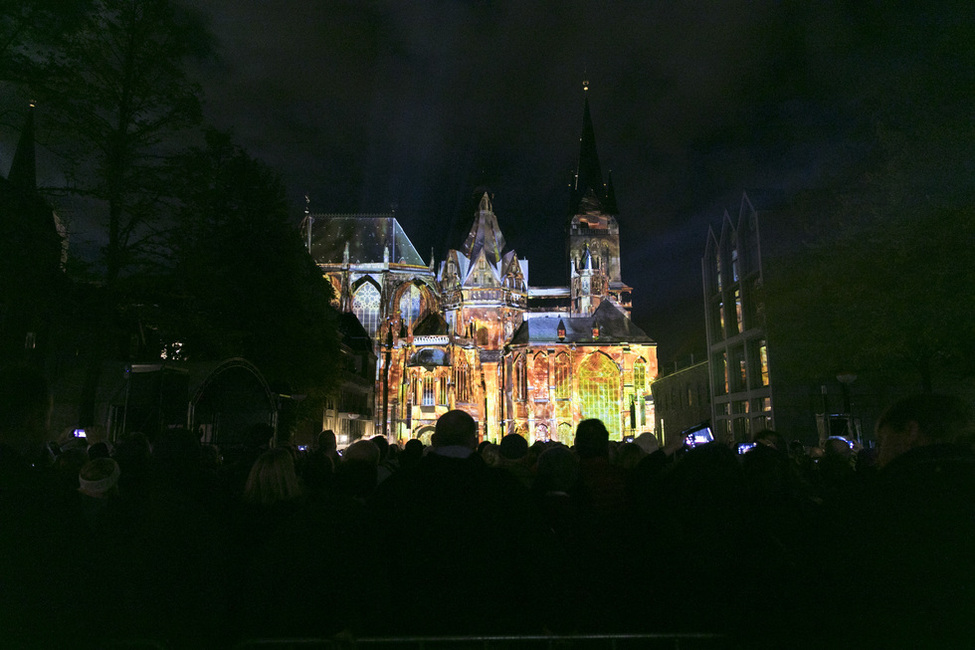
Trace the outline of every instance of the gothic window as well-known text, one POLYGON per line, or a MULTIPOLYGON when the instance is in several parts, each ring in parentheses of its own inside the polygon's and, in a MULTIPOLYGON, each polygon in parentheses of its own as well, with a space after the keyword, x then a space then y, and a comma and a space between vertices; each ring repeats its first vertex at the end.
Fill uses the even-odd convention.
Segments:
POLYGON ((470 402, 470 369, 465 359, 460 359, 455 369, 455 393, 457 402, 470 402))
POLYGON ((634 361, 633 378, 633 385, 637 395, 642 395, 646 390, 646 362, 641 358, 634 361))
POLYGON ((560 422, 557 426, 556 437, 553 439, 568 445, 572 445, 573 435, 572 426, 566 422, 560 422))
POLYGON ((536 399, 542 398, 547 400, 549 383, 548 376, 548 356, 544 353, 537 353, 532 360, 532 384, 535 391, 536 399))
POLYGON ((408 326, 412 326, 420 316, 421 304, 421 290, 416 286, 411 284, 402 294, 399 303, 399 307, 400 317, 408 326))
POLYGON ((527 380, 526 361, 524 355, 519 355, 516 359, 514 365, 514 398, 518 401, 524 401, 527 397, 527 380))
POLYGON ((434 406, 434 378, 431 376, 427 376, 423 378, 423 383, 422 406, 434 406))
POLYGON ((583 418, 596 418, 602 421, 613 439, 620 440, 620 411, 619 407, 621 398, 620 383, 620 371, 616 364, 606 355, 599 353, 593 353, 585 360, 580 368, 579 385, 581 414, 583 418))
POLYGON ((570 377, 570 364, 568 354, 562 353, 555 358, 555 395, 557 399, 569 399, 571 390, 570 377))
POLYGON ((448 405, 448 383, 447 376, 444 375, 439 378, 437 384, 437 404, 442 405, 448 405))
POLYGON ((377 287, 369 282, 364 282, 355 293, 353 300, 353 305, 352 310, 359 320, 370 337, 375 338, 379 320, 380 304, 380 293, 377 287))

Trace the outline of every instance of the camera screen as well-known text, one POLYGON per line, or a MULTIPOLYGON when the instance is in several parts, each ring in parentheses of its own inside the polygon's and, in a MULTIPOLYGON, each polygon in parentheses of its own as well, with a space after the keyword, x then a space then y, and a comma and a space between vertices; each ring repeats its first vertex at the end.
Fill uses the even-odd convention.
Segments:
POLYGON ((751 442, 753 443, 742 443, 738 444, 738 454, 742 454, 746 453, 755 447, 757 443, 751 442))
POLYGON ((714 440, 713 436, 709 427, 705 427, 689 432, 686 436, 686 447, 693 447, 709 443, 714 440))

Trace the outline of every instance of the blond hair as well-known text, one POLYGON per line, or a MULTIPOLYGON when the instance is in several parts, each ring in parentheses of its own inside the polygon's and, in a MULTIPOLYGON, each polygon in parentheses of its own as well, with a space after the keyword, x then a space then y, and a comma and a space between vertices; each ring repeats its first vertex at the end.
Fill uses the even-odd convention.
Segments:
POLYGON ((294 460, 289 450, 281 448, 276 448, 263 452, 254 463, 250 471, 243 493, 243 498, 245 502, 267 505, 300 497, 302 492, 296 473, 294 460))

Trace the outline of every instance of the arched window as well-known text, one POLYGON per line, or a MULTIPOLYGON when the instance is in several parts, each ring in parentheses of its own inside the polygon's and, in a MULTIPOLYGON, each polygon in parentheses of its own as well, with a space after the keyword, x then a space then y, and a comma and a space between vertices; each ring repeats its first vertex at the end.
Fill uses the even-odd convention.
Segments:
POLYGON ((554 439, 567 445, 571 445, 573 441, 573 433, 572 426, 566 422, 560 422, 557 426, 556 435, 554 439))
POLYGON ((514 398, 518 401, 524 401, 527 397, 527 377, 526 360, 524 355, 519 355, 516 359, 514 365, 514 398))
POLYGON ((455 366, 455 399, 459 402, 470 402, 470 367, 463 358, 459 358, 455 366))
POLYGON ((416 322, 420 315, 421 307, 421 291, 417 286, 410 284, 408 288, 404 290, 399 301, 399 310, 401 319, 410 327, 416 322))
POLYGON ((544 352, 540 352, 532 358, 532 385, 535 391, 535 399, 548 399, 549 381, 548 357, 544 352))
POLYGON ((571 393, 570 362, 567 353, 560 353, 555 360, 555 395, 557 399, 568 399, 571 393))
POLYGON ((583 363, 580 368, 579 385, 581 414, 584 419, 591 418, 598 418, 604 423, 612 438, 618 441, 621 437, 620 408, 621 399, 620 382, 620 371, 616 364, 607 356, 601 353, 592 353, 583 363))
POLYGON ((641 358, 634 361, 633 378, 633 383, 634 389, 637 395, 642 395, 646 390, 646 362, 641 358))
POLYGON ((422 406, 434 406, 434 378, 431 374, 423 378, 423 383, 422 406))
POLYGON ((379 322, 380 302, 380 293, 377 287, 369 282, 364 282, 355 293, 352 308, 353 312, 357 317, 370 337, 375 337, 379 322))

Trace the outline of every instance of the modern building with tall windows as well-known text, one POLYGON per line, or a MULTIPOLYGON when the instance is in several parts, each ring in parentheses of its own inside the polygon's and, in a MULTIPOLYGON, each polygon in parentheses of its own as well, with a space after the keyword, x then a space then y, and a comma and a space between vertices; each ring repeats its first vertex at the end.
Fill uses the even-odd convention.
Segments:
POLYGON ((726 210, 719 235, 710 228, 702 262, 707 342, 709 359, 712 429, 716 438, 729 443, 746 441, 758 430, 774 427, 775 414, 769 365, 763 293, 763 284, 758 214, 747 195, 743 193, 738 216, 734 222, 726 210))

